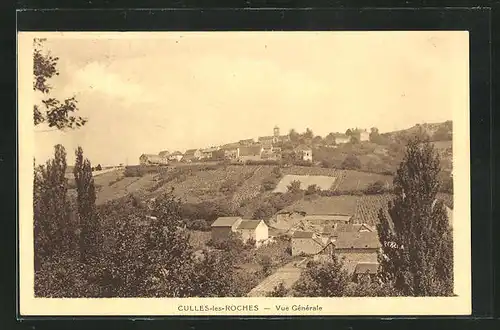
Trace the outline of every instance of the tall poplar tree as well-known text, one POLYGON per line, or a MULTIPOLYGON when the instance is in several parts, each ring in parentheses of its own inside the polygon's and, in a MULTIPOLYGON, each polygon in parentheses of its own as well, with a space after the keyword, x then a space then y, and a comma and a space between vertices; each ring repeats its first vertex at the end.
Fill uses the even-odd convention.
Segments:
POLYGON ((44 166, 35 167, 34 174, 34 223, 35 257, 35 269, 38 269, 41 261, 45 258, 60 254, 69 246, 71 235, 69 235, 69 206, 67 198, 67 181, 65 174, 67 166, 65 148, 61 145, 56 145, 53 159, 48 160, 44 166))
POLYGON ((83 151, 81 147, 78 147, 75 153, 76 157, 74 173, 77 191, 77 199, 80 234, 80 257, 82 262, 89 262, 98 255, 100 241, 99 220, 95 204, 96 196, 94 181, 92 173, 90 160, 83 158, 83 151))
POLYGON ((453 294, 453 247, 451 230, 443 203, 435 198, 439 189, 438 175, 440 170, 440 162, 438 154, 427 137, 422 134, 418 134, 408 140, 404 158, 394 178, 395 198, 388 205, 388 215, 381 209, 379 213, 380 222, 377 226, 380 241, 382 245, 382 252, 380 256, 381 271, 384 280, 393 284, 395 289, 404 296, 441 296, 453 294))

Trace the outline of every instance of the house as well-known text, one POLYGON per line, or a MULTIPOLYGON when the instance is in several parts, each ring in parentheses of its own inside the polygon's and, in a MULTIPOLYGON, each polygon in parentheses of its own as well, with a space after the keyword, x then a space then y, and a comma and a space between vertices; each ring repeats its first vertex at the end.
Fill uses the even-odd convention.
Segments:
POLYGON ((140 165, 168 165, 168 159, 160 156, 159 155, 149 154, 142 154, 139 159, 140 161, 140 165))
POLYGON ((188 149, 184 154, 182 159, 181 160, 185 162, 190 162, 195 161, 200 159, 202 155, 200 150, 198 149, 188 149))
POLYGON ((264 136, 262 137, 258 137, 258 143, 265 145, 270 145, 271 147, 275 140, 275 137, 273 136, 264 136))
POLYGON ((201 150, 201 159, 209 159, 213 158, 214 152, 218 151, 219 149, 219 147, 212 147, 208 148, 201 150))
POLYGON ((261 160, 261 155, 263 151, 263 149, 262 145, 256 145, 252 146, 243 146, 239 148, 238 160, 241 162, 252 161, 256 161, 261 160))
POLYGON ((312 161, 312 149, 309 147, 305 145, 299 145, 295 150, 295 151, 302 161, 312 161))
POLYGON ((261 244, 269 238, 268 227, 263 220, 245 220, 240 217, 220 217, 214 221, 211 226, 211 237, 213 241, 222 240, 226 239, 233 233, 235 233, 245 242, 251 239, 255 240, 257 246, 261 244))
POLYGON ((246 140, 241 140, 238 142, 240 146, 250 146, 254 144, 255 143, 254 139, 244 139, 246 140))
POLYGON ((359 141, 369 141, 370 139, 370 133, 365 129, 359 132, 359 141))
POLYGON ((176 162, 180 161, 183 157, 183 155, 180 151, 176 151, 167 156, 170 161, 176 161, 176 162))
POLYGON ((341 232, 332 241, 335 248, 335 255, 341 260, 343 260, 345 268, 350 274, 354 273, 356 265, 361 262, 372 263, 378 263, 378 251, 380 250, 381 246, 377 232, 341 232))
POLYGON ((357 196, 336 196, 332 197, 321 197, 311 200, 301 200, 283 209, 277 213, 276 218, 277 222, 283 222, 294 223, 303 220, 316 225, 333 225, 337 223, 350 223, 355 211, 357 200, 357 196))
POLYGON ((236 231, 240 236, 244 243, 251 239, 255 241, 257 246, 261 244, 269 238, 268 227, 263 220, 242 220, 236 229, 236 231))
POLYGON ((291 239, 292 252, 292 256, 309 255, 315 255, 324 249, 325 245, 324 241, 313 232, 299 231, 295 231, 291 239))
POLYGON ((336 133, 335 135, 334 133, 335 143, 336 144, 340 144, 349 143, 351 141, 351 137, 345 134, 341 133, 336 133))
POLYGON ((332 261, 332 256, 334 253, 334 246, 332 242, 328 240, 324 248, 314 255, 313 256, 313 260, 319 262, 327 262, 332 261))
POLYGON ((241 217, 219 217, 212 223, 211 228, 211 237, 213 241, 222 240, 227 238, 230 234, 235 232, 238 227, 243 220, 241 217))
POLYGON ((354 275, 354 281, 359 283, 361 281, 365 278, 369 279, 370 281, 374 280, 378 272, 379 267, 379 263, 377 262, 359 262, 355 267, 353 277, 354 275))
POLYGON ((332 236, 338 236, 340 232, 341 233, 346 232, 375 232, 375 228, 366 224, 362 223, 362 224, 340 223, 336 223, 334 227, 332 228, 331 232, 332 236))
POLYGON ((168 157, 170 153, 169 151, 165 150, 158 153, 160 154, 157 154, 161 157, 168 158, 168 157))
POLYGON ((226 144, 222 146, 221 146, 220 150, 224 153, 224 158, 231 160, 237 160, 239 156, 239 146, 241 146, 237 143, 229 143, 231 144, 226 144))

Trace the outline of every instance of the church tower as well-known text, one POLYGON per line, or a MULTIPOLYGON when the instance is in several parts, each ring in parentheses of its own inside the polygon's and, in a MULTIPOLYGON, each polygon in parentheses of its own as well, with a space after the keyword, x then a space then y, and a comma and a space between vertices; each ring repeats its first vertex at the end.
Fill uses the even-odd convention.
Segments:
POLYGON ((274 129, 274 137, 278 138, 280 135, 280 131, 278 126, 275 126, 274 129))

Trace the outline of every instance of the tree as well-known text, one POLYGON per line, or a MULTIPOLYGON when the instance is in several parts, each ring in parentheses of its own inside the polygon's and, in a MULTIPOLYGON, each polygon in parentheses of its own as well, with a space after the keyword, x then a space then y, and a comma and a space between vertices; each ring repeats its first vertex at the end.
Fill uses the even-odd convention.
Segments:
POLYGON ((320 191, 319 187, 315 184, 313 184, 308 186, 306 191, 305 194, 308 195, 313 195, 317 193, 319 192, 317 191, 320 191))
POLYGON ((87 121, 87 119, 72 115, 77 110, 77 101, 75 97, 68 98, 60 101, 52 97, 47 97, 52 88, 47 81, 53 77, 59 75, 57 67, 59 58, 53 56, 49 53, 44 53, 43 48, 44 39, 35 38, 34 41, 34 51, 33 55, 34 65, 34 77, 33 90, 42 93, 46 98, 42 100, 43 106, 34 104, 34 122, 35 126, 45 122, 50 127, 54 127, 58 129, 82 127, 87 121))
POLYGON ((350 154, 352 155, 348 155, 344 160, 342 164, 342 168, 345 169, 360 169, 361 167, 361 163, 359 159, 354 155, 350 154))
POLYGON ((270 275, 271 275, 272 271, 273 262, 269 256, 266 255, 259 259, 259 263, 261 267, 263 275, 266 277, 270 275))
POLYGON ((309 267, 304 271, 294 286, 294 289, 297 295, 304 297, 339 297, 345 295, 347 286, 349 282, 349 277, 347 272, 343 267, 343 262, 338 259, 333 253, 332 255, 332 261, 324 263, 311 263, 309 267))
POLYGON ((383 193, 385 189, 385 185, 382 181, 378 180, 369 185, 366 189, 365 193, 368 194, 379 194, 383 193))
POLYGON ((171 191, 156 199, 153 205, 152 219, 146 234, 145 244, 147 253, 147 261, 144 269, 150 276, 146 282, 146 296, 161 297, 188 297, 191 293, 191 276, 193 272, 193 265, 192 258, 193 250, 189 240, 189 233, 185 230, 181 215, 181 204, 179 199, 174 196, 171 191))
POLYGON ((280 282, 273 290, 269 295, 271 297, 285 297, 287 296, 289 291, 285 286, 283 282, 280 282))
POLYGON ((352 130, 351 129, 347 129, 345 133, 345 135, 350 136, 353 134, 352 130))
POLYGON ((83 158, 83 151, 81 147, 78 147, 75 153, 76 157, 75 165, 73 171, 75 179, 77 191, 77 197, 78 211, 80 230, 80 251, 81 261, 85 263, 94 261, 98 256, 98 251, 100 243, 100 228, 99 219, 96 208, 96 195, 90 160, 83 158))
POLYGON ((314 135, 312 130, 308 128, 306 128, 306 131, 303 135, 304 138, 309 140, 313 139, 314 135))
POLYGON ((67 166, 65 148, 61 145, 56 145, 55 148, 54 158, 47 161, 45 166, 36 167, 34 171, 34 232, 35 256, 35 269, 38 269, 42 261, 55 255, 60 254, 70 249, 74 235, 73 227, 70 222, 70 205, 67 198, 67 181, 65 174, 67 166))
POLYGON ((300 135, 295 129, 291 129, 289 133, 290 141, 293 142, 297 142, 299 139, 300 135))
POLYGON ((289 186, 287 186, 287 192, 289 192, 293 194, 296 193, 301 192, 301 182, 297 180, 295 180, 291 182, 289 186))
POLYGON ((200 297, 229 297, 235 295, 234 270, 234 259, 229 253, 225 252, 203 250, 194 265, 192 285, 193 285, 191 296, 200 297))
POLYGON ((439 189, 438 175, 440 170, 439 156, 427 137, 417 135, 409 139, 406 149, 405 154, 394 179, 395 198, 388 206, 390 218, 380 209, 379 214, 380 222, 377 226, 380 241, 382 245, 382 253, 379 258, 384 281, 394 282, 394 288, 405 296, 436 296, 451 295, 453 291, 453 251, 452 234, 449 225, 446 212, 441 201, 436 201, 436 195, 439 189))

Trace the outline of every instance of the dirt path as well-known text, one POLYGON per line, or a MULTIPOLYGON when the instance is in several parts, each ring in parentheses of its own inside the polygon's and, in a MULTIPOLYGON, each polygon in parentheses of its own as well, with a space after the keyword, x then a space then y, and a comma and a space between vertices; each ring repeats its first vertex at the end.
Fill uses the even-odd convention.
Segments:
POLYGON ((275 287, 282 283, 283 283, 286 289, 291 289, 294 284, 298 281, 302 272, 305 268, 307 261, 307 257, 302 258, 288 263, 266 278, 250 291, 247 295, 249 297, 264 297, 274 290, 275 287))

